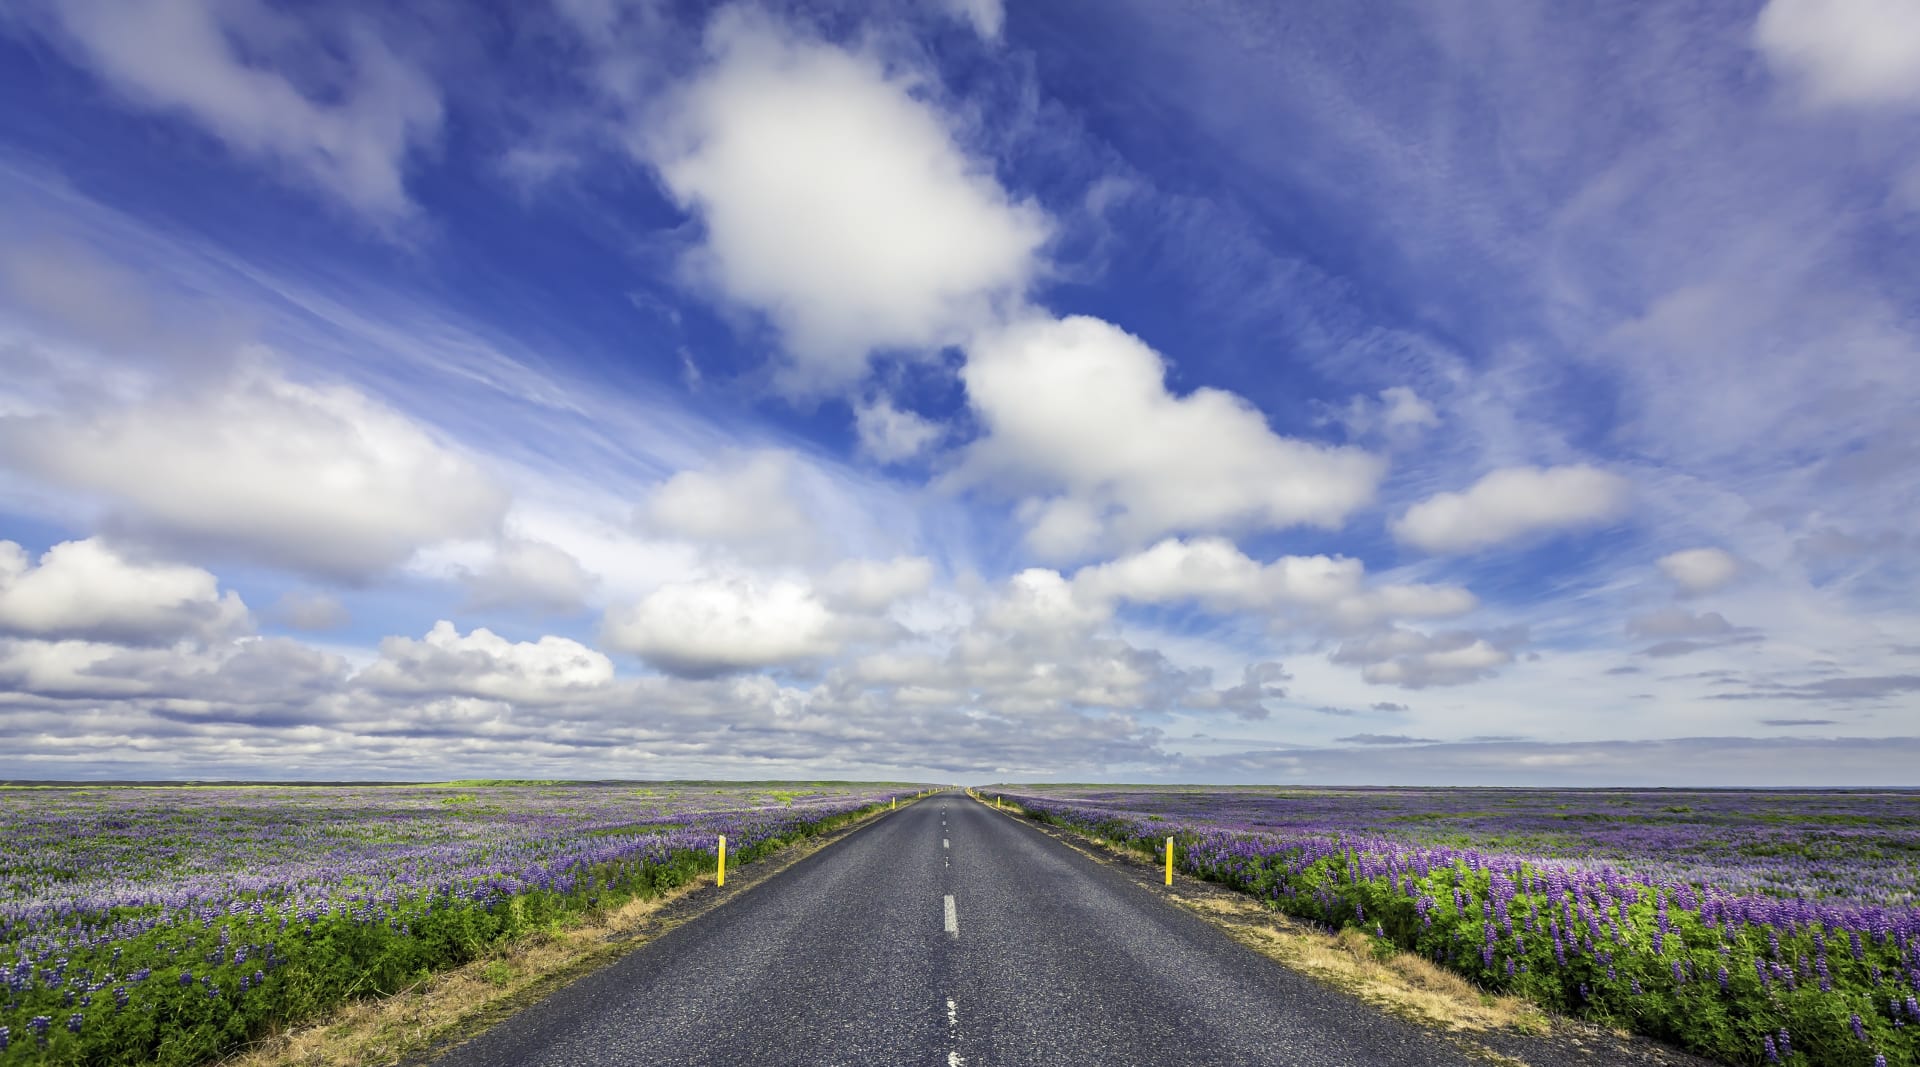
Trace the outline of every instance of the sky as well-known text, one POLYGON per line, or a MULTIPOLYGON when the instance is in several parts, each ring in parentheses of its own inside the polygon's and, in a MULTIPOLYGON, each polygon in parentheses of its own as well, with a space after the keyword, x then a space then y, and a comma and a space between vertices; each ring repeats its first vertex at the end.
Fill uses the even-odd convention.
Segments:
POLYGON ((1662 5, 949 0, 708 6, 632 0, 286 5, 260 0, 19 0, 0 9, 0 777, 18 779, 844 778, 1514 785, 1920 785, 1920 7, 1905 0, 1778 0, 1662 5))

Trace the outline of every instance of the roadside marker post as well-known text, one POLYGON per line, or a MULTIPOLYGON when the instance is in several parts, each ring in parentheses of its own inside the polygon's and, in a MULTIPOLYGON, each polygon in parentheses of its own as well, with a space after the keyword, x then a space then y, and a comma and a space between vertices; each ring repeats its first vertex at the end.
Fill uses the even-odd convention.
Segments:
POLYGON ((893 798, 890 802, 890 810, 894 810, 897 809, 897 798, 893 798))
POLYGON ((1170 887, 1173 883, 1174 843, 1174 838, 1170 836, 1166 840, 1166 855, 1165 884, 1170 887))
POLYGON ((717 886, 724 886, 726 867, 726 835, 718 835, 718 844, 717 886))

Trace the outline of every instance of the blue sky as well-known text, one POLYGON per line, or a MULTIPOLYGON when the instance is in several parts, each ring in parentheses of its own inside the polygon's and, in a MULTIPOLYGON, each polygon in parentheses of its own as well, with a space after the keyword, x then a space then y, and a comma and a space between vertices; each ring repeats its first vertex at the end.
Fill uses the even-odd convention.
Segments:
POLYGON ((0 30, 0 777, 850 776, 1556 784, 1920 784, 1920 548, 1910 527, 1920 499, 1920 297, 1920 17, 1897 0, 1791 0, 1597 12, 1588 5, 1355 3, 1310 11, 1237 3, 676 5, 608 0, 303 8, 250 0, 15 4, 0 30))

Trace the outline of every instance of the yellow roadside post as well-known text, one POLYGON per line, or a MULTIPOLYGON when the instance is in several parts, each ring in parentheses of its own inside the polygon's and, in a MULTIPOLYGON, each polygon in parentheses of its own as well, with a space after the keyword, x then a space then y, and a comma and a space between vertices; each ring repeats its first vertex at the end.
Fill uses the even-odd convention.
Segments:
POLYGON ((897 809, 897 798, 893 798, 890 802, 890 810, 897 809))
POLYGON ((1174 838, 1169 836, 1166 840, 1166 855, 1165 884, 1169 886, 1173 885, 1173 858, 1174 838))
POLYGON ((718 835, 718 844, 717 885, 724 886, 726 865, 726 835, 718 835))

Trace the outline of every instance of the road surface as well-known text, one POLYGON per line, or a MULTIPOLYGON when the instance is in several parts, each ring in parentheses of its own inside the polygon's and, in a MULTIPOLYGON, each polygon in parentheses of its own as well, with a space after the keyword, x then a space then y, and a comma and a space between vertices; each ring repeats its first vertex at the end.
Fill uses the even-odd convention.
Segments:
POLYGON ((887 814, 722 906, 670 932, 448 1052, 434 1067, 597 1067, 601 1065, 808 1065, 964 1067, 1313 1065, 1461 1065, 1474 1062, 1440 1039, 1268 962, 1119 873, 958 793, 947 792, 887 814))

